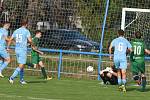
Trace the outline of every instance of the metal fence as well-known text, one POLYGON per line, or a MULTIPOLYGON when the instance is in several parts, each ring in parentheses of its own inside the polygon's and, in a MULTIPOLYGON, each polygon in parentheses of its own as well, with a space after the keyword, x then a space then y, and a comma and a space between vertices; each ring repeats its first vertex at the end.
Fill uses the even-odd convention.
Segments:
MULTIPOLYGON (((99 80, 98 72, 102 69, 110 65, 110 62, 106 59, 108 55, 102 53, 108 53, 107 49, 111 40, 117 36, 116 31, 120 29, 121 23, 122 7, 134 8, 149 9, 150 0, 136 0, 138 1, 130 0, 1 0, 0 19, 1 22, 5 21, 9 21, 12 23, 10 31, 10 35, 16 28, 20 27, 20 23, 21 19, 27 18, 29 21, 29 28, 33 34, 38 28, 44 32, 42 33, 48 33, 42 41, 41 44, 42 47, 46 47, 48 44, 48 48, 43 51, 48 52, 44 57, 44 61, 45 65, 50 73, 53 77, 57 77, 58 79, 62 77, 68 78, 83 79, 94 79, 98 78, 99 80), (76 41, 80 39, 80 43, 72 41, 66 42, 65 37, 69 37, 69 35, 64 35, 64 37, 57 37, 60 35, 56 35, 56 31, 54 35, 49 35, 55 32, 50 30, 58 30, 63 28, 63 32, 67 32, 71 30, 71 33, 75 32, 79 32, 85 39, 77 38, 76 41), (91 73, 87 73, 86 70, 87 66, 93 66, 95 70, 91 73), (82 52, 83 47, 88 47, 90 48, 89 52, 82 52), (71 48, 63 49, 62 45, 65 46, 70 47, 74 46, 75 48, 71 48), (98 44, 98 50, 93 50, 96 48, 93 42, 98 44), (59 39, 54 44, 51 39, 55 39, 59 39), (88 41, 90 45, 85 45, 88 41), (64 44, 58 44, 59 43, 66 43, 64 44), (82 44, 81 41, 85 41, 82 44), (76 51, 76 46, 78 48, 76 51), (63 42, 60 40, 64 40, 63 42), (71 43, 71 45, 67 44, 71 43), (49 36, 54 36, 52 37, 49 36)), ((14 61, 10 63, 12 64, 10 68, 17 66, 14 57, 12 57, 14 61)), ((146 24, 146 26, 142 27, 146 32, 149 32, 145 29, 150 29, 150 26, 146 24)), ((132 20, 134 14, 129 14, 128 21, 132 20)), ((31 74, 38 74, 39 69, 31 74)), ((150 60, 146 61, 146 66, 149 66, 149 61, 150 60)), ((142 21, 140 20, 138 24, 145 21, 142 17, 142 21)), ((130 35, 135 28, 132 30, 130 28, 130 35)), ((146 67, 148 72, 150 67, 146 67)), ((71 37, 71 41, 75 39, 71 37)), ((145 17, 147 19, 150 17, 145 17)), ((32 69, 27 69, 31 70, 32 73, 32 69)), ((129 31, 124 30, 127 32, 129 31)), ((60 33, 62 32, 57 32, 60 33)))

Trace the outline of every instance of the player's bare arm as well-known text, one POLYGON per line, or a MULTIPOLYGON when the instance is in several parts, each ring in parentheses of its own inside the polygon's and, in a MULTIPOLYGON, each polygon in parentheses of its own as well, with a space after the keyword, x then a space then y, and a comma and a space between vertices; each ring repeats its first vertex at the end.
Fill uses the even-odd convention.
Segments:
POLYGON ((28 40, 30 44, 32 49, 38 53, 42 55, 43 55, 43 52, 39 51, 34 45, 32 41, 32 38, 30 37, 29 36, 28 40))
POLYGON ((133 52, 132 48, 128 48, 128 50, 131 54, 132 50, 133 52))
POLYGON ((42 55, 45 54, 43 52, 39 50, 35 47, 31 49, 33 49, 33 50, 42 55))
POLYGON ((150 54, 150 50, 146 49, 145 48, 145 53, 150 54))
POLYGON ((12 42, 13 38, 14 37, 12 37, 8 39, 7 50, 9 50, 9 48, 12 42))
POLYGON ((32 38, 30 37, 29 36, 28 41, 32 48, 33 47, 34 48, 35 47, 32 41, 32 38))
POLYGON ((112 54, 111 56, 112 52, 112 44, 110 44, 109 51, 110 56, 110 60, 112 60, 112 54))

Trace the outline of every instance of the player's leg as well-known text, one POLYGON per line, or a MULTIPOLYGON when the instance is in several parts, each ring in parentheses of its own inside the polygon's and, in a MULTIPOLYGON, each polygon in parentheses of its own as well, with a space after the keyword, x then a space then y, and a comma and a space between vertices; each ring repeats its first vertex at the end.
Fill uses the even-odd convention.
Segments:
POLYGON ((35 67, 36 69, 38 62, 39 64, 39 59, 38 61, 39 57, 37 54, 31 54, 31 63, 34 69, 35 67))
POLYGON ((141 80, 142 91, 145 91, 146 85, 147 84, 146 77, 143 73, 141 76, 141 78, 142 82, 141 80))
POLYGON ((118 68, 117 72, 118 84, 120 87, 121 83, 121 73, 119 68, 120 64, 118 59, 114 59, 114 63, 117 70, 118 68))
POLYGON ((17 62, 19 63, 19 66, 18 66, 10 77, 9 80, 10 83, 13 83, 13 81, 18 74, 22 75, 20 77, 20 82, 23 83, 24 83, 24 78, 23 80, 24 72, 23 71, 24 65, 26 62, 26 52, 18 51, 16 51, 17 62))
POLYGON ((114 63, 117 70, 117 74, 118 86, 118 87, 121 92, 123 88, 122 87, 122 82, 121 77, 122 77, 120 68, 118 67, 120 67, 120 63, 119 59, 114 59, 114 63))
POLYGON ((53 79, 49 77, 48 76, 45 69, 44 65, 42 61, 39 61, 39 66, 41 67, 41 71, 44 77, 44 79, 49 80, 53 79))
POLYGON ((100 73, 100 76, 103 81, 103 84, 106 84, 107 81, 104 75, 104 73, 100 73))
POLYGON ((118 84, 119 86, 122 85, 121 76, 121 70, 119 68, 117 72, 118 84))
MULTIPOLYGON (((13 83, 13 81, 18 74, 20 73, 23 68, 23 64, 19 64, 19 66, 18 66, 10 77, 9 80, 10 83, 13 83)), ((23 77, 23 76, 22 75, 22 77, 23 77)))
MULTIPOLYGON (((38 63, 38 58, 37 54, 31 53, 31 63, 34 69, 37 67, 38 63)), ((34 76, 35 72, 34 74, 35 71, 33 70, 32 72, 34 76)))
POLYGON ((139 85, 141 85, 141 77, 142 76, 138 75, 138 73, 133 73, 133 78, 135 82, 139 85))
POLYGON ((20 55, 19 65, 22 64, 23 64, 22 68, 21 66, 20 75, 20 83, 23 84, 27 84, 24 79, 24 66, 26 64, 27 56, 27 52, 25 51, 21 51, 23 54, 20 55))
POLYGON ((138 75, 139 71, 138 67, 138 63, 134 61, 131 62, 131 67, 133 78, 138 85, 142 84, 141 83, 141 77, 142 76, 138 75))
POLYGON ((117 77, 113 75, 112 75, 110 84, 111 83, 113 85, 117 85, 118 83, 117 77))
POLYGON ((121 70, 122 76, 122 84, 123 92, 126 92, 126 81, 127 83, 126 78, 126 70, 124 69, 121 70))
POLYGON ((145 91, 146 85, 147 84, 146 80, 145 71, 145 63, 146 62, 142 61, 138 64, 140 65, 138 66, 140 70, 141 74, 141 81, 142 91, 145 91))
POLYGON ((127 61, 125 60, 121 61, 123 60, 120 61, 120 66, 122 78, 122 84, 123 92, 126 92, 126 82, 127 84, 126 77, 126 73, 127 65, 127 61))
POLYGON ((6 50, 4 50, 2 54, 1 55, 1 56, 4 60, 0 68, 0 77, 4 77, 2 74, 2 72, 7 66, 10 62, 10 57, 6 50))
POLYGON ((24 69, 23 67, 20 71, 20 82, 24 81, 24 69))
POLYGON ((124 69, 121 70, 122 76, 122 84, 125 85, 126 85, 126 81, 127 83, 126 78, 126 70, 124 69))

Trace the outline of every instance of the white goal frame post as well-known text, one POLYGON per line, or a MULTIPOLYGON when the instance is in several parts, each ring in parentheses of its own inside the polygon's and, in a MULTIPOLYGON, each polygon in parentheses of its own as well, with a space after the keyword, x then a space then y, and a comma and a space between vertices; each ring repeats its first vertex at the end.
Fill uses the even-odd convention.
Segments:
POLYGON ((122 8, 122 14, 121 27, 122 30, 125 30, 126 26, 127 27, 135 21, 136 21, 136 20, 138 17, 138 13, 145 12, 150 13, 150 9, 146 9, 132 8, 122 8), (136 12, 137 14, 136 13, 136 18, 133 20, 127 25, 125 24, 126 12, 136 12))

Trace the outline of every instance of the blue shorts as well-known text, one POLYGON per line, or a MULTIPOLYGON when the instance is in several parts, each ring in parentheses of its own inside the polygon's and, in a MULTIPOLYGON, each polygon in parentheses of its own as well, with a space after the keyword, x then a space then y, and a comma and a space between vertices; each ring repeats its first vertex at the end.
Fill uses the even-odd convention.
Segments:
POLYGON ((17 59, 17 62, 20 64, 26 64, 27 55, 27 51, 25 50, 15 50, 17 59))
POLYGON ((127 68, 127 60, 125 59, 121 59, 117 58, 115 59, 114 57, 114 62, 115 66, 117 69, 121 69, 126 70, 127 68))
POLYGON ((7 53, 6 49, 2 49, 4 50, 0 50, 0 57, 5 58, 3 59, 10 58, 10 56, 8 52, 7 53))

